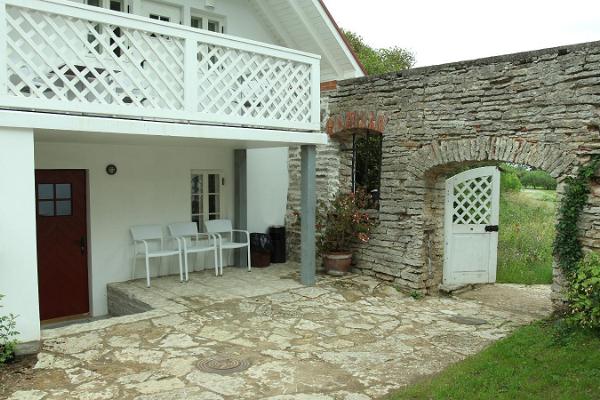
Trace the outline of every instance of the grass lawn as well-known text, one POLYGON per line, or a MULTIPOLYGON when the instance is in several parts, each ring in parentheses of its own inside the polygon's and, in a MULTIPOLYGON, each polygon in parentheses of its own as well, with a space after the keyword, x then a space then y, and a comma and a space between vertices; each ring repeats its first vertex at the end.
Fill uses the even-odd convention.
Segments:
POLYGON ((551 399, 575 400, 580 399, 600 399, 600 336, 582 332, 575 333, 558 343, 552 339, 557 330, 550 322, 539 322, 519 329, 511 336, 493 344, 482 352, 450 367, 441 373, 395 394, 390 396, 388 400, 419 399, 455 399, 459 400, 478 399, 551 399))
POLYGON ((500 223, 498 255, 497 283, 550 284, 552 280, 552 245, 555 235, 555 215, 557 204, 555 191, 524 189, 520 192, 502 192, 500 202, 500 223))

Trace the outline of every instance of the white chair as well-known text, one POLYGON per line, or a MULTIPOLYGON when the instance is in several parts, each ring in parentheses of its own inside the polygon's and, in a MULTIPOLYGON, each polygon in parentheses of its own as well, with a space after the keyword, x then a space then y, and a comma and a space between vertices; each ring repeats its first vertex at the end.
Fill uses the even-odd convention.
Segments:
POLYGON ((219 259, 221 271, 223 267, 223 249, 235 249, 247 247, 248 271, 251 271, 250 240, 249 232, 245 230, 236 230, 232 228, 232 223, 230 220, 222 219, 210 220, 205 222, 206 232, 217 235, 219 246, 219 259), (234 233, 241 233, 245 235, 245 241, 238 242, 234 241, 234 233), (223 235, 228 235, 229 237, 223 238, 223 235))
POLYGON ((147 287, 150 287, 150 279, 149 260, 152 258, 159 258, 177 255, 179 259, 180 280, 183 281, 183 274, 180 244, 178 240, 178 249, 165 249, 162 228, 158 225, 131 226, 130 230, 134 243, 134 251, 133 260, 132 277, 135 278, 136 261, 138 257, 145 258, 145 262, 147 287))
MULTIPOLYGON (((177 223, 169 224, 168 228, 170 235, 176 239, 180 243, 179 245, 183 250, 185 276, 185 280, 189 281, 188 254, 213 251, 214 256, 215 272, 217 277, 219 274, 219 267, 217 255, 217 238, 215 235, 207 233, 198 233, 197 224, 192 222, 188 222, 186 223, 177 223)), ((220 274, 222 275, 222 268, 221 266, 220 274)))

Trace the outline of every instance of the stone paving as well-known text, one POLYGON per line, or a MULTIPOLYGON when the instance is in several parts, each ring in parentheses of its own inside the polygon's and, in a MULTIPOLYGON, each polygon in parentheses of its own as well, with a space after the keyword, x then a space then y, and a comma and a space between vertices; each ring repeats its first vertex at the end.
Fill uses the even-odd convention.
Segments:
POLYGON ((550 286, 495 285, 482 287, 458 297, 431 297, 415 299, 380 281, 364 276, 341 278, 321 277, 316 287, 307 288, 297 284, 297 266, 292 264, 247 272, 237 269, 225 269, 225 276, 217 279, 208 272, 193 273, 189 283, 181 284, 172 277, 155 278, 152 289, 146 289, 140 281, 117 284, 117 288, 152 306, 151 311, 43 331, 44 343, 30 379, 16 387, 4 388, 8 399, 124 399, 147 400, 174 399, 212 400, 235 399, 308 400, 361 400, 376 399, 477 352, 492 342, 505 336, 517 327, 551 314, 550 286), (199 361, 216 357, 238 358, 251 364, 248 369, 230 374, 208 373, 199 368, 199 361))

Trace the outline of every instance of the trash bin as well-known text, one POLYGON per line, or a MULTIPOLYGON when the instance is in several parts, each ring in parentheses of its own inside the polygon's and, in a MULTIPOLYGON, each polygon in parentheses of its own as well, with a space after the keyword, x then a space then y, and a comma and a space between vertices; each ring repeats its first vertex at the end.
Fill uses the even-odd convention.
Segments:
POLYGON ((250 237, 251 259, 252 267, 256 267, 261 268, 270 266, 271 255, 273 247, 269 234, 259 233, 251 233, 250 237))
POLYGON ((269 235, 272 242, 273 250, 271 256, 271 263, 284 263, 287 261, 286 252, 286 231, 285 226, 271 226, 269 229, 269 235))

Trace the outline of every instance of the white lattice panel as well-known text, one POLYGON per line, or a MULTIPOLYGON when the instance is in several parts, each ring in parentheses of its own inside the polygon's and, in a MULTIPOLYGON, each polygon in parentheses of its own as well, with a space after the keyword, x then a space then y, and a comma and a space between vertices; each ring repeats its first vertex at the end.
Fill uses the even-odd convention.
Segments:
POLYGON ((183 40, 87 20, 7 5, 8 91, 10 95, 91 104, 105 104, 155 109, 178 110, 183 109, 183 40))
POLYGON ((490 224, 492 208, 492 176, 482 176, 456 183, 453 190, 453 210, 452 219, 453 223, 458 225, 479 224, 490 224))
POLYGON ((311 98, 310 91, 305 89, 311 85, 311 70, 310 65, 298 63, 241 50, 208 45, 200 43, 198 47, 198 111, 205 113, 259 119, 282 120, 309 123, 311 116, 311 98))

